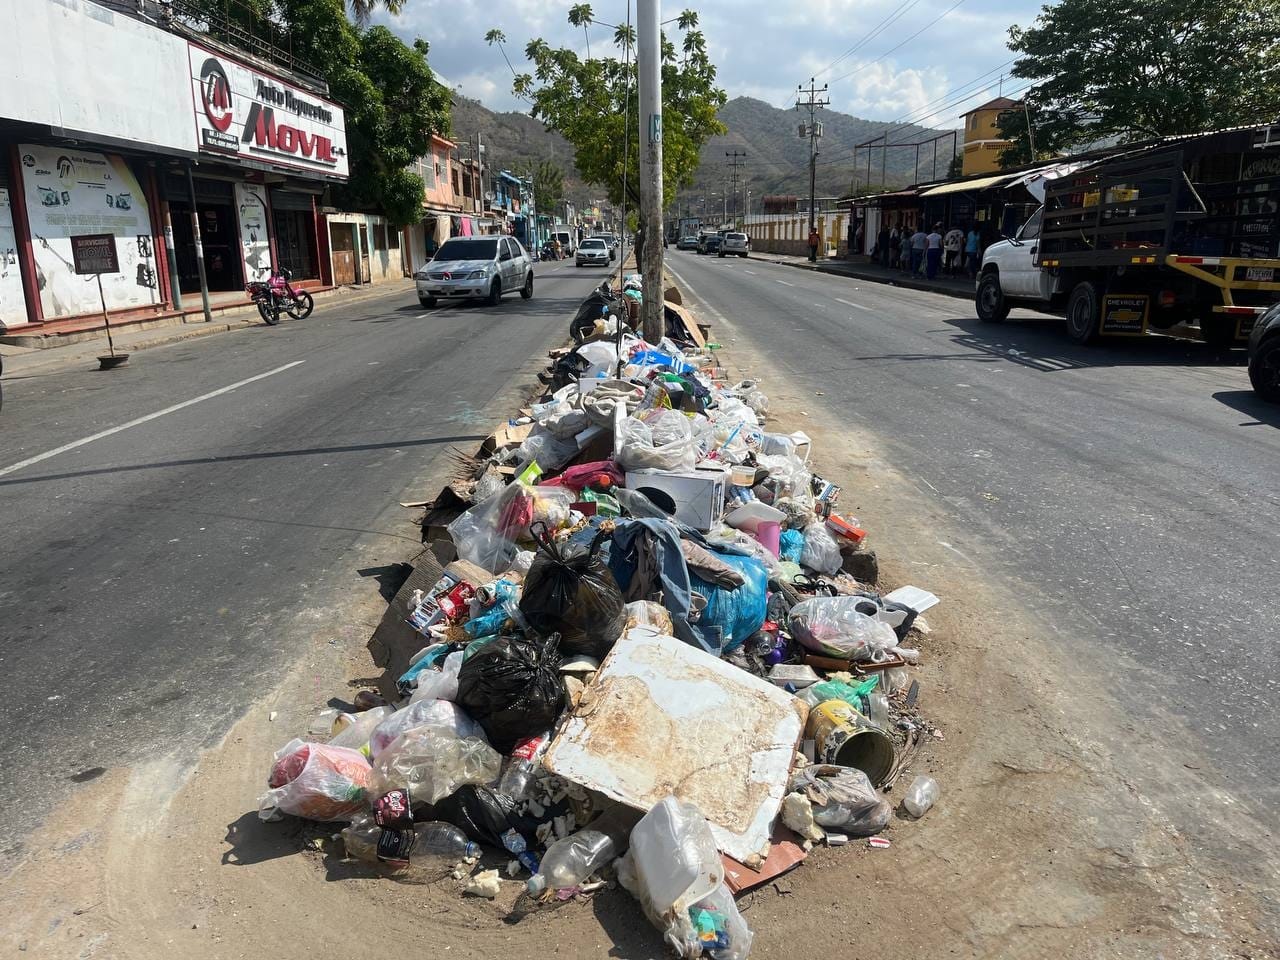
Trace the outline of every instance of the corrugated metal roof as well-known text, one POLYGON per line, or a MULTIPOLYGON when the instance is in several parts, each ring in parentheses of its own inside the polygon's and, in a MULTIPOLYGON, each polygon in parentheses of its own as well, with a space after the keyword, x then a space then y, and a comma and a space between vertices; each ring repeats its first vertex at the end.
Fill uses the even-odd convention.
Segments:
POLYGON ((925 190, 921 193, 921 197, 930 197, 974 190, 987 189, 1014 179, 1017 175, 1006 172, 994 175, 946 183, 925 190))

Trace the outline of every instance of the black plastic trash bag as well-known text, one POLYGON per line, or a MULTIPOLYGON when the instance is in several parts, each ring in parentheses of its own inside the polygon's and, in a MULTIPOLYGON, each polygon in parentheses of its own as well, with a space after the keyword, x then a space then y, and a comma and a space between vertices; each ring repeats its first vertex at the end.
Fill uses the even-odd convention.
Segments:
POLYGON ((464 831, 470 840, 499 849, 507 847, 502 835, 513 829, 522 837, 528 849, 533 849, 538 845, 536 831, 540 823, 565 810, 557 808, 554 814, 549 811, 541 819, 520 814, 518 802, 487 787, 478 785, 466 785, 424 811, 422 817, 414 810, 415 820, 437 819, 455 825, 464 831))
POLYGON ((510 753, 517 741, 553 728, 564 707, 565 698, 559 670, 561 659, 558 649, 559 636, 552 634, 544 639, 529 639, 522 636, 500 637, 482 646, 462 665, 458 677, 458 692, 455 702, 482 726, 492 746, 504 755, 510 753))
POLYGON ((600 552, 605 533, 598 533, 589 544, 571 543, 560 545, 535 527, 539 543, 537 554, 525 579, 519 607, 531 627, 539 633, 560 633, 560 651, 569 654, 583 654, 602 660, 622 633, 626 618, 622 593, 600 552))

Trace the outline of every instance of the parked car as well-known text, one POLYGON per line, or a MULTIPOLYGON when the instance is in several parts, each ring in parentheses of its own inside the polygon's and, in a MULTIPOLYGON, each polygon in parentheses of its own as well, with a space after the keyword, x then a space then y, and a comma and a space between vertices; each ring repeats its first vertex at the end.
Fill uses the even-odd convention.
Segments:
POLYGON ((750 242, 748 237, 745 233, 737 232, 728 232, 723 235, 722 242, 718 251, 718 256, 735 255, 745 258, 748 256, 750 242))
POLYGON ((677 250, 698 250, 698 237, 694 235, 688 235, 680 238, 677 242, 677 250))
POLYGON ((620 241, 617 235, 610 233, 595 234, 595 238, 604 239, 610 250, 610 259, 616 259, 617 251, 619 247, 620 241))
POLYGON ((1260 398, 1272 402, 1280 402, 1280 303, 1276 303, 1262 314, 1255 324, 1249 338, 1249 351, 1248 372, 1254 390, 1260 398))
POLYGON ((518 290, 523 298, 528 299, 533 295, 533 260, 518 241, 510 237, 489 236, 454 237, 442 244, 434 256, 414 276, 419 300, 424 307, 434 307, 440 299, 484 299, 491 305, 497 305, 503 294, 518 290))
POLYGON ((714 233, 704 234, 699 237, 697 252, 701 254, 718 254, 722 243, 723 238, 718 234, 714 233))
POLYGON ((581 267, 588 265, 601 265, 608 266, 613 257, 606 241, 601 238, 594 237, 584 239, 576 251, 575 258, 576 266, 581 267))

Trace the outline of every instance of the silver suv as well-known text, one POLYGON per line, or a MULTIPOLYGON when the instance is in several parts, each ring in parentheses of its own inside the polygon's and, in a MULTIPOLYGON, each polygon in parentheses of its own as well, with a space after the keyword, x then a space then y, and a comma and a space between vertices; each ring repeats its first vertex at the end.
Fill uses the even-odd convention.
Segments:
POLYGON ((737 232, 728 232, 724 234, 718 254, 719 258, 728 255, 736 255, 744 258, 748 257, 750 242, 748 237, 745 233, 737 232))
POLYGON ((493 236, 453 237, 442 244, 433 258, 414 274, 417 292, 421 305, 430 308, 436 306, 439 299, 484 299, 489 305, 497 305, 503 294, 518 291, 525 300, 533 295, 533 260, 518 241, 511 237, 493 236))

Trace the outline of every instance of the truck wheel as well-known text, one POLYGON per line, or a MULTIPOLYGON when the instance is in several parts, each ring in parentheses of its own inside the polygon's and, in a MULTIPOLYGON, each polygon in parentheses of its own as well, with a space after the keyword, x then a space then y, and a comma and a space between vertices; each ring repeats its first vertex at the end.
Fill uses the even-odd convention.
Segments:
POLYGON ((1217 349, 1226 349, 1231 347, 1235 341, 1236 322, 1233 317, 1210 314, 1200 318, 1200 328, 1202 337, 1206 344, 1217 349))
POLYGON ((1004 296, 1000 283, 998 273, 993 271, 983 275, 979 284, 976 295, 976 310, 978 318, 982 321, 990 323, 1001 322, 1007 318, 1010 308, 1004 296))
POLYGON ((1269 402, 1280 403, 1280 336, 1272 336, 1262 341, 1249 359, 1248 372, 1254 390, 1260 398, 1269 402))
POLYGON ((1066 330, 1071 339, 1080 344, 1092 343, 1099 335, 1100 310, 1101 298, 1098 284, 1091 281, 1082 281, 1074 287, 1068 299, 1066 315, 1066 330))

